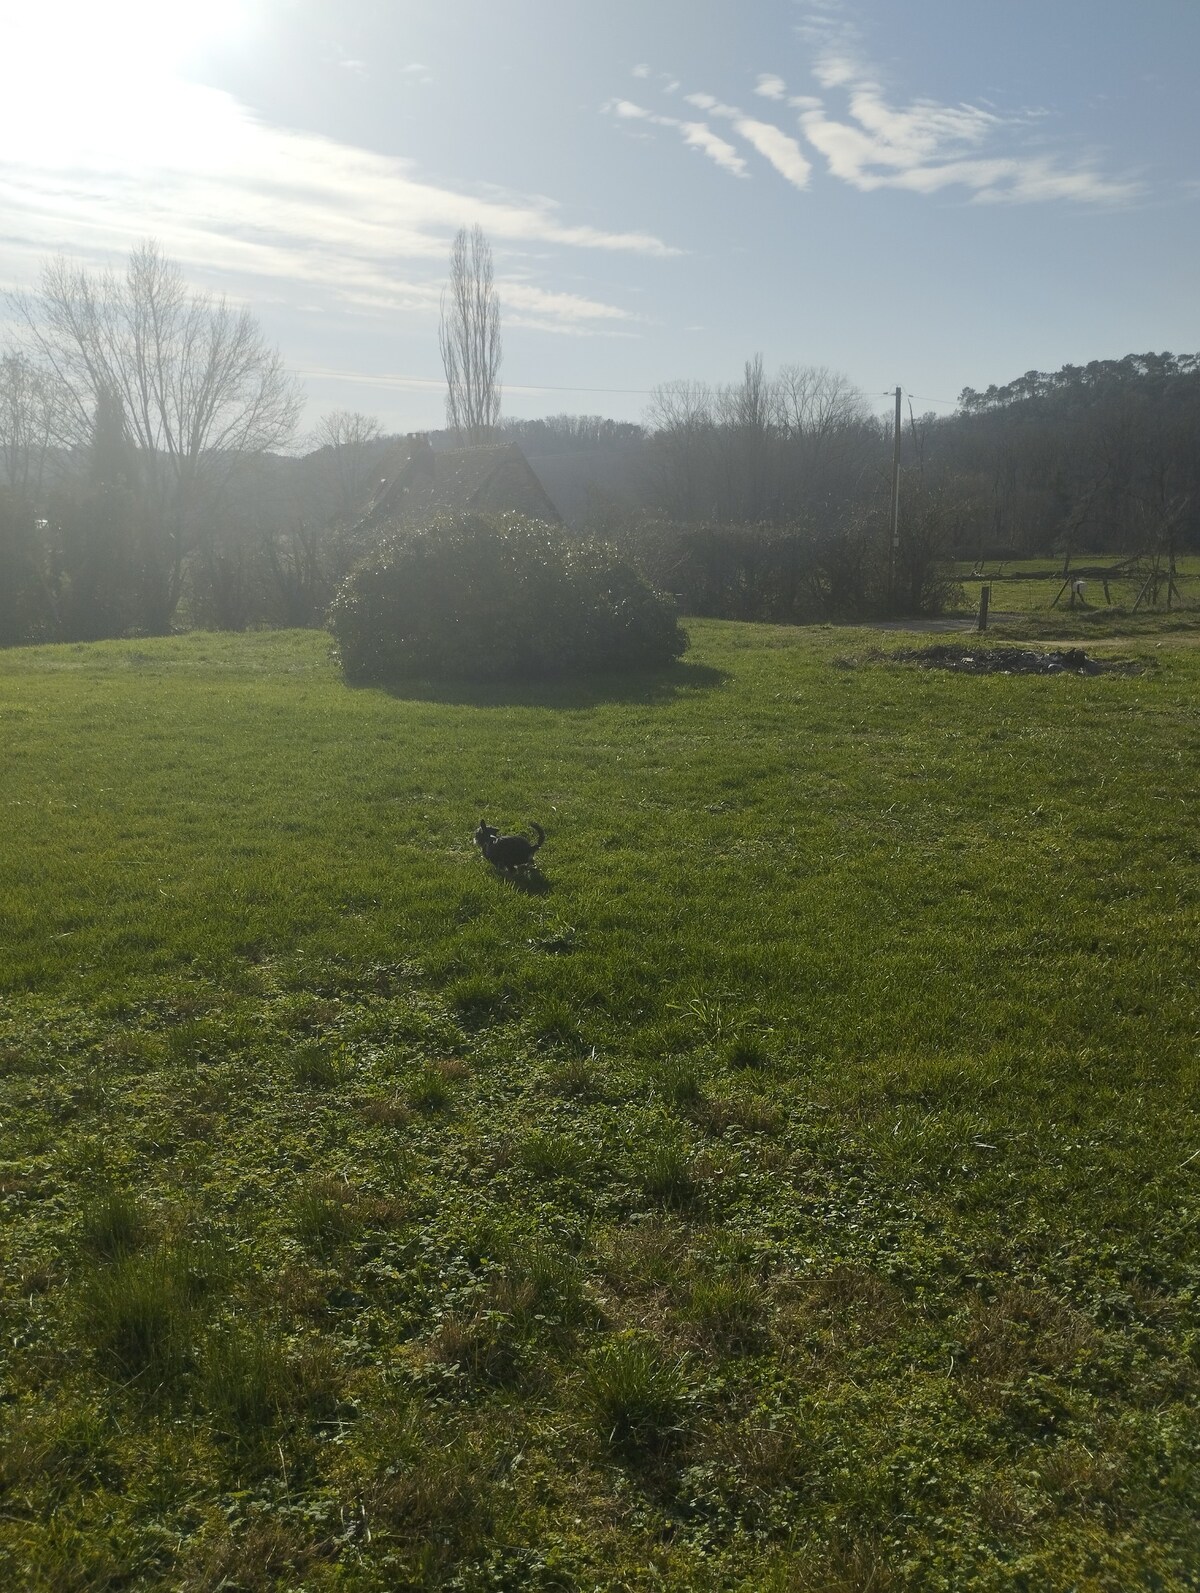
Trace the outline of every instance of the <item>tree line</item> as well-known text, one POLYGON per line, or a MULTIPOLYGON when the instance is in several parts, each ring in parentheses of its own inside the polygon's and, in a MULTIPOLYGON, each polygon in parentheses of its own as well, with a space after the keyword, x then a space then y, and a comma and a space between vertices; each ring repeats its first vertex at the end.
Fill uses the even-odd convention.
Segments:
MULTIPOLYGON (((740 380, 722 385, 680 379, 655 387, 640 424, 572 414, 520 421, 500 418, 498 313, 486 239, 462 232, 455 241, 441 327, 450 432, 434 443, 517 441, 532 456, 588 484, 571 524, 621 545, 662 589, 678 593, 687 611, 784 620, 855 617, 888 610, 935 612, 955 597, 951 558, 1090 550, 1132 557, 1157 546, 1200 547, 1200 355, 1150 354, 1026 374, 1005 386, 963 391, 955 414, 904 416, 898 554, 891 551, 892 428, 847 377, 828 369, 747 359, 740 380)), ((297 445, 301 392, 249 312, 190 289, 176 265, 149 243, 133 251, 123 275, 47 262, 36 291, 12 298, 22 343, 0 355, 0 643, 158 633, 180 625, 320 624, 341 579, 378 533, 362 516, 394 442, 373 417, 337 410, 297 445)))

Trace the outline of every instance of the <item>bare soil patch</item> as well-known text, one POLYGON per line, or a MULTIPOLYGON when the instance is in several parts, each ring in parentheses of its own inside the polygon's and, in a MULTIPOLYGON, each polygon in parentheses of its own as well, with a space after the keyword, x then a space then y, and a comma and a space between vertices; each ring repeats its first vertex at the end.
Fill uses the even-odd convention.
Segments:
POLYGON ((1078 647, 1049 650, 1018 647, 974 647, 957 644, 940 643, 919 649, 901 649, 876 655, 882 658, 914 664, 921 668, 935 668, 970 674, 1028 674, 1047 675, 1068 673, 1090 676, 1104 674, 1136 675, 1144 672, 1146 666, 1138 661, 1097 659, 1078 647))

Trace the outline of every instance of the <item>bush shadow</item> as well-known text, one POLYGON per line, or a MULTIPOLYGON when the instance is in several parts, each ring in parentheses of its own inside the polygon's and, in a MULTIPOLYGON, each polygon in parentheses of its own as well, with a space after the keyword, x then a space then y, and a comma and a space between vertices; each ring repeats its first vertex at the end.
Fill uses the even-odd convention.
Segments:
POLYGON ((665 668, 644 672, 607 673, 584 676, 485 682, 466 680, 413 680, 384 684, 372 683, 370 689, 378 689, 399 700, 477 707, 585 709, 606 704, 661 705, 692 692, 715 689, 730 680, 729 672, 704 664, 679 661, 665 668))

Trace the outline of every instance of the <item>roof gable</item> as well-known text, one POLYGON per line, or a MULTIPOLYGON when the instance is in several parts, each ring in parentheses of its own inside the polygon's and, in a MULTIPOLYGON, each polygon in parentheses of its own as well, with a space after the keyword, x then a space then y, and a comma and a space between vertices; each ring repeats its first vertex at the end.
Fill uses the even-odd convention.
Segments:
POLYGON ((492 444, 435 451, 424 437, 406 439, 393 456, 364 518, 369 522, 425 516, 439 512, 499 514, 516 513, 558 524, 561 518, 517 443, 492 444))

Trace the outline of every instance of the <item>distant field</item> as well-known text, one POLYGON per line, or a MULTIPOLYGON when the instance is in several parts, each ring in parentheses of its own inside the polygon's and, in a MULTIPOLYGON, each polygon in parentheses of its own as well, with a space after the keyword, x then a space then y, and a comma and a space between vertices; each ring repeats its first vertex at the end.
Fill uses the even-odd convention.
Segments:
MULTIPOLYGON (((1132 612, 1144 584, 1145 576, 1110 579, 1107 600, 1101 579, 1088 575, 1082 601, 1072 611, 1070 590, 1063 592, 1062 559, 1018 559, 1007 561, 988 561, 977 575, 977 566, 969 562, 960 563, 958 570, 970 611, 978 611, 980 586, 986 582, 991 586, 991 610, 1029 615, 1049 611, 1058 598, 1054 613, 1074 617, 1086 608, 1097 618, 1109 607, 1132 612)), ((1200 604, 1200 555, 1187 555, 1177 559, 1177 578, 1183 607, 1190 610, 1200 604)), ((1072 561, 1076 567, 1091 569, 1110 568, 1124 562, 1114 555, 1081 554, 1072 561)), ((1159 612, 1166 612, 1166 591, 1160 592, 1159 612)), ((1176 610, 1182 605, 1173 601, 1176 610)))
POLYGON ((192 637, 0 652, 0 1257, 0 1586, 25 1589, 929 1589, 1185 1589, 1200 1582, 1200 1357, 1197 1350, 1200 650, 1165 628, 1118 646, 1141 675, 972 678, 910 668, 875 655, 912 638, 694 622, 688 659, 664 677, 507 691, 348 691, 316 633, 192 637), (522 890, 493 874, 470 843, 479 817, 547 828, 541 887, 522 890))

